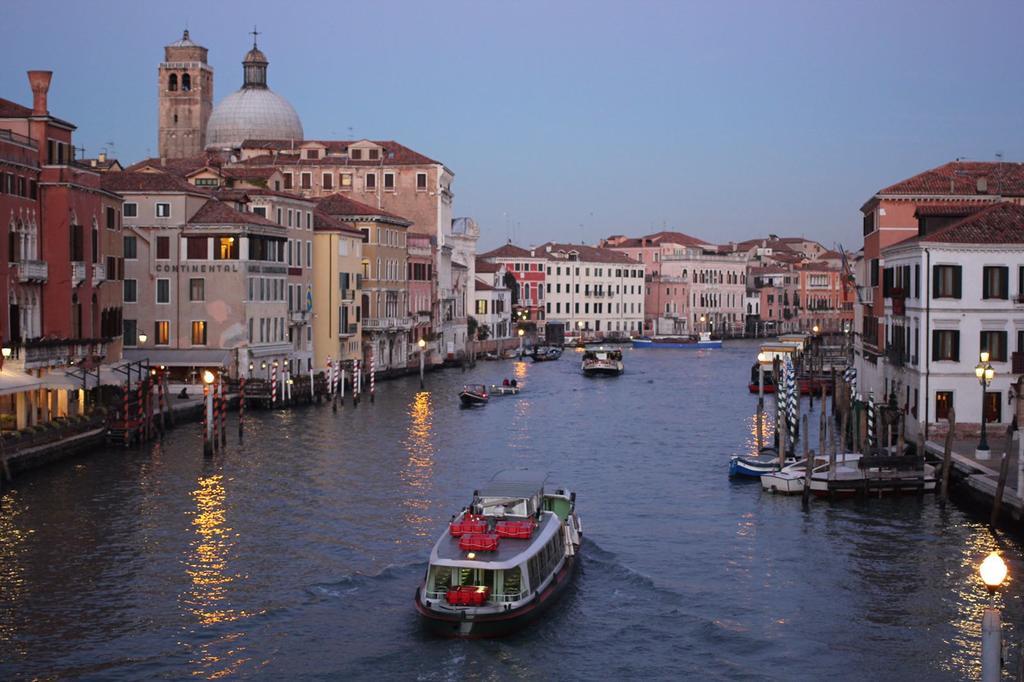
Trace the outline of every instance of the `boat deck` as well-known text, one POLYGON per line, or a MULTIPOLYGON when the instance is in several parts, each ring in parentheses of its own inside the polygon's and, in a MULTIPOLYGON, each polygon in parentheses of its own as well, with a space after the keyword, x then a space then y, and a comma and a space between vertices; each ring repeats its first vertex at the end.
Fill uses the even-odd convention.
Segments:
MULTIPOLYGON (((548 529, 554 526, 560 526, 560 520, 555 513, 544 513, 541 522, 534 531, 530 539, 500 538, 497 551, 476 551, 475 563, 496 564, 511 561, 524 552, 533 544, 548 536, 548 529)), ((439 540, 435 548, 437 559, 451 561, 467 561, 467 551, 459 547, 460 538, 454 537, 446 531, 446 535, 439 540)), ((504 520, 522 520, 516 517, 509 517, 504 520)))

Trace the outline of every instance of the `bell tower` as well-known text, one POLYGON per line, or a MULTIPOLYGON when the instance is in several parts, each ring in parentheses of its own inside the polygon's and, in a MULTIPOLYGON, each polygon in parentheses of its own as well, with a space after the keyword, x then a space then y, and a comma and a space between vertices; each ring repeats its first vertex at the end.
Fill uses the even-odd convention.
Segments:
POLYGON ((182 39, 165 47, 165 59, 158 68, 158 149, 161 158, 185 158, 202 154, 206 145, 206 127, 212 110, 213 94, 213 70, 207 63, 207 49, 191 41, 188 30, 184 30, 182 39))

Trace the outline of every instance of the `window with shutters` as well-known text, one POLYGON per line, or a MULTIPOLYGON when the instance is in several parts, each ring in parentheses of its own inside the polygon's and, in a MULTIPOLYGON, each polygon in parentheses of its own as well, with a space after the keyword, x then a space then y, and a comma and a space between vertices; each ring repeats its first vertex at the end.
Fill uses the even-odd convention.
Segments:
POLYGON ((170 259, 170 236, 158 236, 157 239, 156 258, 159 260, 166 260, 170 259))
POLYGON ((205 321, 192 321, 192 326, 191 341, 192 345, 201 345, 205 346, 207 343, 207 326, 205 321))
POLYGON ((205 278, 190 278, 189 283, 190 301, 197 302, 205 301, 205 278))
POLYGON ((936 413, 935 415, 937 420, 947 420, 949 416, 949 411, 953 406, 953 391, 936 391, 935 397, 936 413))
POLYGON ((161 304, 166 304, 170 303, 170 279, 156 279, 156 303, 161 304))
POLYGON ((959 331, 953 330, 933 330, 932 346, 933 350, 932 357, 932 361, 959 361, 959 331))
POLYGON ((990 360, 1004 362, 1007 360, 1007 332, 1003 331, 982 331, 980 334, 980 351, 990 353, 990 360))
POLYGON ((1007 299, 1009 290, 1008 283, 1008 267, 1002 266, 987 266, 983 268, 983 299, 1007 299))
POLYGON ((169 345, 169 321, 165 320, 158 320, 154 322, 154 338, 153 340, 155 345, 169 345))
POLYGON ((991 423, 997 423, 1002 421, 1001 412, 1003 402, 1002 397, 1002 393, 997 391, 991 391, 984 394, 984 414, 986 422, 991 423))
POLYGON ((123 239, 123 246, 124 258, 128 260, 133 260, 137 258, 137 238, 134 236, 125 236, 123 239))
POLYGON ((208 238, 204 237, 188 237, 186 242, 187 246, 187 258, 191 260, 204 260, 208 258, 208 248, 207 246, 208 238))
POLYGON ((962 284, 962 267, 958 265, 935 265, 933 268, 933 296, 936 298, 953 298, 957 299, 961 298, 962 284))
POLYGON ((133 279, 125 279, 123 282, 123 301, 126 303, 133 303, 137 302, 137 280, 133 279))

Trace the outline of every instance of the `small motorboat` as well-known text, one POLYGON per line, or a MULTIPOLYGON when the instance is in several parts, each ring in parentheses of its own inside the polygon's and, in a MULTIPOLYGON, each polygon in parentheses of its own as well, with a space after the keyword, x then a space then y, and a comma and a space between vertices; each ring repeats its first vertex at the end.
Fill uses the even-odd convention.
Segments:
POLYGON ((586 346, 581 363, 581 370, 585 376, 617 376, 623 373, 624 369, 621 350, 604 345, 586 346))
POLYGON ((464 386, 459 395, 462 405, 468 407, 487 404, 489 397, 487 387, 482 384, 477 385, 472 384, 464 386))
MULTIPOLYGON (((806 475, 807 459, 801 459, 776 471, 761 475, 760 479, 763 490, 774 493, 785 494, 799 494, 803 492, 806 475)), ((815 457, 813 466, 828 463, 827 457, 815 457)))
POLYGON ((415 606, 425 625, 436 634, 448 637, 476 638, 501 636, 521 628, 537 618, 554 604, 572 580, 582 541, 582 527, 575 508, 576 494, 563 487, 546 489, 546 475, 533 472, 508 470, 499 473, 475 492, 471 504, 454 517, 432 549, 425 578, 416 591, 415 606))
POLYGON ((510 385, 501 384, 503 385, 492 384, 490 387, 490 395, 495 396, 503 396, 518 395, 521 389, 518 385, 510 385))
POLYGON ((558 347, 536 347, 531 356, 534 362, 540 362, 558 360, 562 354, 562 349, 558 347))
MULTIPOLYGON (((781 470, 778 453, 774 448, 766 447, 761 449, 757 455, 737 455, 730 458, 729 477, 743 477, 760 479, 762 475, 781 470)), ((783 466, 795 463, 797 458, 787 455, 783 466)))

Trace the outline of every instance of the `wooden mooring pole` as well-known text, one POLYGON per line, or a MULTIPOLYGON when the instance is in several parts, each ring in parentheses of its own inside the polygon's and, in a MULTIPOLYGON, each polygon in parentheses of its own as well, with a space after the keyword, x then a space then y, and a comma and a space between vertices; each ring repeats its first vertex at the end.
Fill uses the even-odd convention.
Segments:
POLYGON ((1004 451, 1001 461, 998 480, 989 524, 991 528, 995 528, 997 524, 1009 469, 1009 453, 1004 451))
POLYGON ((947 421, 948 419, 948 431, 945 440, 943 458, 943 465, 941 489, 941 500, 944 502, 948 500, 950 473, 952 466, 952 444, 955 427, 955 412, 952 406, 948 410, 947 421))

